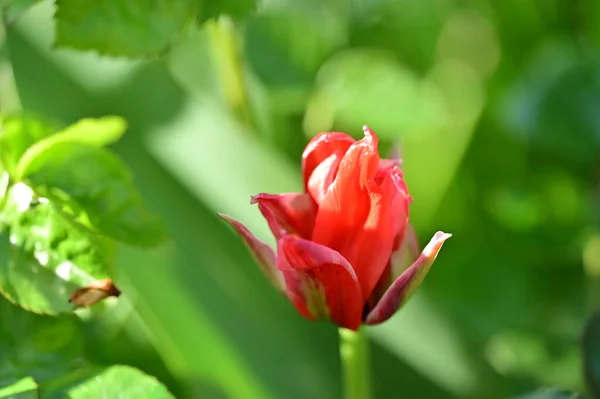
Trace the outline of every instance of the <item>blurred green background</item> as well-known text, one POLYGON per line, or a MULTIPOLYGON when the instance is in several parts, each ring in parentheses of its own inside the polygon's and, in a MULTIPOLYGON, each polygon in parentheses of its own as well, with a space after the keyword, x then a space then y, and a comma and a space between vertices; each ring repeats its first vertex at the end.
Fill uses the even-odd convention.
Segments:
POLYGON ((596 0, 419 0, 264 0, 256 13, 237 22, 222 18, 189 32, 159 59, 140 61, 101 57, 94 53, 52 48, 53 5, 46 0, 15 16, 0 37, 0 109, 6 113, 20 108, 71 123, 81 118, 115 114, 127 118, 131 128, 115 149, 132 169, 146 201, 164 219, 171 237, 169 244, 153 252, 120 247, 118 283, 125 295, 85 322, 69 324, 69 332, 88 358, 99 364, 128 363, 160 378, 178 398, 276 399, 339 398, 341 390, 336 328, 325 323, 307 323, 266 281, 237 236, 215 214, 222 211, 243 221, 263 239, 273 241, 257 209, 249 204, 249 196, 261 192, 275 193, 301 190, 300 157, 305 143, 319 131, 339 130, 360 137, 364 123, 381 135, 383 153, 398 141, 412 198, 411 219, 423 244, 439 229, 453 233, 420 291, 390 322, 368 329, 372 340, 374 386, 377 398, 504 398, 547 385, 583 391, 579 342, 585 318, 600 302, 600 53, 600 3, 596 0))

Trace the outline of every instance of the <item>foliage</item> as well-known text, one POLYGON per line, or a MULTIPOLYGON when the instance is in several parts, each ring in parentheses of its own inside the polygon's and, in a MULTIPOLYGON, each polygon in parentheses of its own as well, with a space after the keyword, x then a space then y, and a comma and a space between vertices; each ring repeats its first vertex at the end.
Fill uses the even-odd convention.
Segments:
MULTIPOLYGON (((116 240, 139 245, 158 244, 164 235, 161 225, 145 208, 122 161, 102 146, 117 140, 126 130, 122 119, 111 117, 83 120, 62 130, 39 118, 15 115, 1 119, 0 156, 2 163, 2 194, 0 201, 0 292, 10 301, 31 312, 52 315, 72 312, 74 307, 70 300, 79 289, 84 289, 99 280, 115 278, 114 255, 116 240)), ((5 303, 1 315, 5 329, 2 344, 7 345, 2 352, 4 368, 0 380, 6 382, 19 378, 6 393, 36 391, 37 387, 31 377, 42 383, 74 368, 79 351, 72 334, 76 328, 73 318, 42 319, 24 313, 17 318, 17 311, 5 303), (29 341, 25 338, 35 331, 39 333, 29 341)), ((119 380, 142 387, 145 381, 137 372, 113 368, 101 373, 90 384, 84 380, 69 393, 69 398, 84 394, 109 395, 109 387, 120 392, 119 380)), ((147 397, 169 397, 165 390, 147 382, 147 397)))
POLYGON ((390 0, 281 1, 229 0, 121 0, 117 1, 7 0, 0 2, 5 24, 0 36, 0 290, 9 301, 0 301, 0 397, 60 397, 117 388, 119 383, 149 389, 144 397, 171 397, 154 380, 131 366, 158 377, 177 398, 334 398, 340 395, 335 332, 326 325, 306 323, 272 290, 233 233, 215 217, 218 210, 242 219, 262 238, 269 237, 256 209, 247 204, 248 197, 259 192, 295 192, 300 184, 298 162, 304 143, 318 131, 346 131, 358 135, 366 123, 382 137, 384 148, 399 147, 412 198, 411 219, 422 241, 439 228, 455 236, 415 297, 396 318, 369 331, 373 346, 373 379, 376 397, 461 398, 548 398, 598 395, 598 318, 590 316, 600 304, 600 215, 598 211, 599 85, 600 6, 593 0, 518 1, 390 0), (106 277, 113 280, 124 295, 73 313, 72 294, 106 277))

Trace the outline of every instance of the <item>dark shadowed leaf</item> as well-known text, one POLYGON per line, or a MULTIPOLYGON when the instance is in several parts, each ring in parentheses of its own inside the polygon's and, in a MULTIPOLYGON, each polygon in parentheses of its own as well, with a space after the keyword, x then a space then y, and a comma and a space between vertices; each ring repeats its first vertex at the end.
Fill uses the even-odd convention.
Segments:
POLYGON ((512 399, 591 399, 575 393, 562 390, 554 389, 542 389, 535 392, 528 394, 520 396, 515 397, 512 399))
POLYGON ((132 245, 151 246, 159 243, 165 237, 161 223, 148 211, 133 184, 133 179, 126 166, 120 159, 107 150, 82 143, 70 142, 58 142, 48 147, 28 162, 27 166, 22 169, 22 177, 44 195, 54 199, 65 198, 64 203, 78 207, 86 213, 90 223, 97 231, 110 237, 132 245))
POLYGON ((254 70, 264 83, 271 86, 288 87, 307 87, 311 84, 320 65, 337 50, 341 48, 346 40, 346 32, 341 21, 325 11, 324 7, 309 8, 303 7, 299 7, 284 12, 275 12, 253 16, 245 23, 244 35, 248 61, 254 70), (298 40, 297 33, 302 31, 302 40, 298 40), (321 29, 325 25, 329 29, 321 29))
POLYGON ((128 0, 100 1, 56 0, 56 46, 61 47, 68 47, 80 50, 94 50, 107 55, 136 57, 160 54, 192 21, 197 8, 196 0, 128 0))
POLYGON ((77 367, 85 364, 80 355, 83 343, 81 332, 74 316, 65 316, 55 317, 41 316, 24 310, 0 298, 0 317, 2 321, 0 325, 0 387, 5 381, 13 382, 22 378, 31 377, 39 383, 55 378, 77 367))
POLYGON ((202 2, 200 13, 200 21, 204 21, 204 20, 217 17, 224 14, 234 17, 242 18, 246 16, 256 9, 257 0, 210 0, 202 2))
POLYGON ((596 397, 600 397, 600 310, 595 315, 590 318, 585 329, 583 339, 583 350, 586 380, 590 390, 596 397))

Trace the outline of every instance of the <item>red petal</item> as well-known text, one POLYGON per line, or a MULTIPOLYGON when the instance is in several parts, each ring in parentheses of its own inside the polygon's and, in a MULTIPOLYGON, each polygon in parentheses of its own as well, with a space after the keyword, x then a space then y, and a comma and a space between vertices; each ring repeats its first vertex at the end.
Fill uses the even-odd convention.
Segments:
MULTIPOLYGON (((330 160, 330 164, 331 172, 324 170, 324 167, 319 170, 319 174, 323 176, 332 175, 331 179, 318 178, 323 181, 320 186, 328 187, 333 180, 340 161, 345 153, 355 140, 346 133, 332 132, 322 133, 314 137, 307 145, 302 156, 302 166, 305 191, 309 193, 309 180, 317 167, 327 159, 332 156, 337 162, 330 160)), ((313 197, 317 202, 317 198, 313 197)))
POLYGON ((319 206, 328 189, 334 180, 338 171, 339 166, 344 154, 334 153, 320 163, 313 171, 308 180, 306 190, 319 206))
POLYGON ((437 232, 422 252, 418 259, 398 277, 388 289, 374 308, 368 314, 365 321, 369 325, 382 323, 391 317, 408 299, 416 290, 422 282, 431 267, 445 240, 451 237, 451 234, 441 232, 437 232))
POLYGON ((320 204, 313 234, 313 241, 331 248, 341 253, 352 265, 357 275, 364 297, 368 298, 385 269, 391 254, 397 232, 403 230, 407 215, 407 199, 401 172, 397 167, 387 170, 387 174, 381 180, 380 185, 375 179, 379 169, 379 155, 377 149, 377 136, 365 127, 365 138, 354 143, 346 153, 341 163, 335 180, 320 204))
POLYGON ((242 223, 227 215, 219 213, 218 215, 224 220, 229 223, 243 240, 266 276, 277 288, 283 291, 284 289, 283 279, 281 273, 277 268, 275 254, 272 248, 268 245, 254 236, 242 223))
POLYGON ((379 164, 378 171, 378 176, 384 177, 387 173, 389 173, 391 169, 393 169, 396 167, 400 167, 400 161, 395 159, 381 159, 379 164))
POLYGON ((251 198, 251 203, 258 203, 259 209, 267 221, 270 228, 277 240, 284 234, 294 234, 309 239, 312 234, 317 210, 316 204, 308 194, 289 193, 277 195, 264 194, 262 193, 251 198))
POLYGON ((305 317, 312 320, 325 318, 330 320, 339 326, 354 330, 359 328, 362 318, 363 300, 355 273, 347 260, 339 253, 331 249, 308 240, 289 235, 285 235, 278 242, 278 267, 283 274, 288 295, 300 313, 305 317))

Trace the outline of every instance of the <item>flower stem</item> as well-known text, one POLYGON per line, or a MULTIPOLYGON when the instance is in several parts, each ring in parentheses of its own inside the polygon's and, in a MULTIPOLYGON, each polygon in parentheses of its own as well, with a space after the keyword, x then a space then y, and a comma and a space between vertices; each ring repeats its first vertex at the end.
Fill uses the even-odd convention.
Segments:
POLYGON ((369 342, 364 328, 354 331, 342 328, 339 329, 340 341, 340 352, 343 375, 343 379, 344 399, 371 399, 370 365, 369 358, 369 342))

